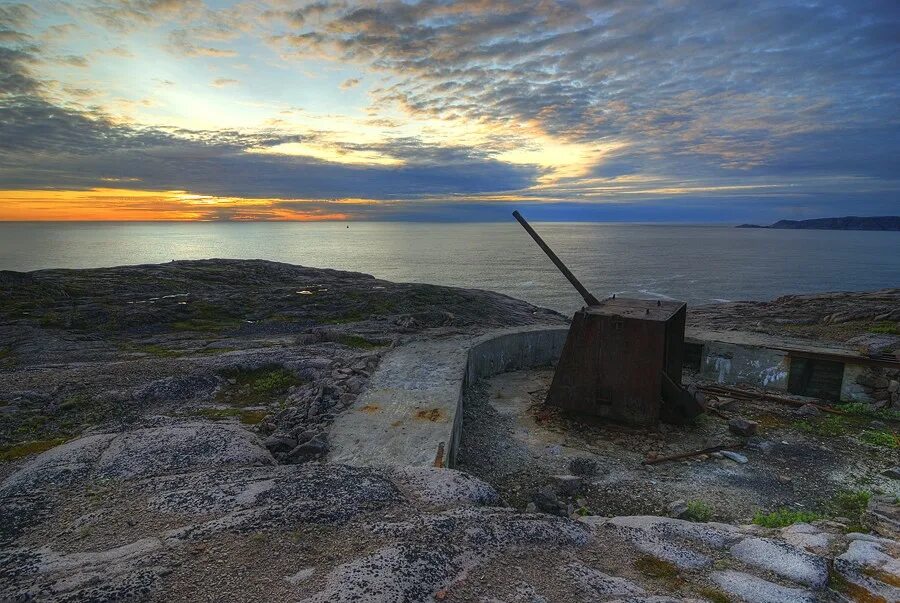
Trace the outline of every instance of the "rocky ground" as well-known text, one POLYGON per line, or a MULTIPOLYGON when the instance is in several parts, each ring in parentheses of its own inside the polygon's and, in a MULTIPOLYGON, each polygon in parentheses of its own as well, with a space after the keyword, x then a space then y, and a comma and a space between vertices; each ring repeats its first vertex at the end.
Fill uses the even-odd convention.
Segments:
POLYGON ((324 432, 334 416, 353 401, 386 350, 417 338, 479 333, 492 328, 526 324, 563 323, 561 316, 496 293, 381 281, 364 274, 315 269, 263 261, 210 260, 92 270, 48 270, 29 273, 0 272, 0 453, 7 461, 76 436, 92 425, 117 425, 120 429, 148 415, 235 421, 271 438, 270 447, 278 459, 304 460, 321 456, 327 447, 324 432))
MULTIPOLYGON (((500 478, 493 485, 464 472, 426 468, 356 468, 320 462, 329 445, 325 435, 332 419, 355 400, 387 350, 419 339, 478 334, 488 329, 531 324, 565 324, 562 316, 495 293, 380 281, 365 275, 257 261, 214 260, 80 271, 0 272, 0 600, 95 601, 474 601, 483 602, 604 601, 897 601, 900 578, 894 499, 874 497, 858 525, 812 516, 787 528, 733 525, 648 516, 635 506, 594 506, 613 518, 566 506, 581 497, 569 480, 558 481, 536 506, 523 510, 500 478)), ((645 453, 637 438, 625 437, 633 455, 645 453)), ((573 469, 588 474, 597 467, 576 463, 573 469)), ((563 419, 549 415, 540 419, 552 427, 563 419)))
POLYGON ((888 433, 900 425, 900 414, 884 411, 879 418, 857 415, 830 415, 810 407, 796 408, 759 400, 709 399, 716 409, 691 425, 661 425, 655 430, 632 429, 562 412, 543 404, 553 375, 551 368, 502 374, 470 389, 466 398, 458 467, 492 484, 507 503, 523 510, 534 504, 549 512, 571 513, 570 509, 597 515, 667 514, 677 500, 696 508, 703 517, 748 524, 757 513, 765 514, 786 508, 859 526, 866 504, 845 504, 871 493, 900 496, 900 486, 896 468, 900 462, 900 449, 895 441, 874 439, 872 433, 888 433), (647 465, 644 461, 723 445, 727 451, 647 465), (753 434, 733 433, 730 421, 743 421, 752 426, 753 434))
POLYGON ((900 289, 895 288, 869 292, 842 292, 783 296, 770 301, 743 301, 689 308, 688 326, 714 330, 736 330, 848 343, 870 352, 899 349, 900 328, 900 289))

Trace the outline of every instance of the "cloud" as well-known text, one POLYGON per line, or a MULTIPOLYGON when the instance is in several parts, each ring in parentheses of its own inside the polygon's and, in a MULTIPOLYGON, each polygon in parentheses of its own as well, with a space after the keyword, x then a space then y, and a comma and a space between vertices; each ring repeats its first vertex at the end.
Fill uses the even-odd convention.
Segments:
POLYGON ((73 67, 84 68, 88 67, 89 63, 87 59, 83 56, 71 55, 58 57, 53 61, 59 64, 71 66, 73 67))
POLYGON ((174 54, 181 56, 194 57, 202 56, 205 57, 228 58, 237 56, 237 52, 233 50, 200 45, 195 44, 190 32, 186 30, 177 30, 170 33, 170 51, 174 54))
MULTIPOLYGON (((138 182, 155 192, 176 189, 225 198, 302 199, 358 197, 391 202, 356 210, 391 213, 400 201, 447 208, 472 198, 487 204, 516 199, 536 203, 640 203, 670 198, 682 203, 732 199, 761 206, 773 197, 814 206, 844 194, 847 205, 900 200, 900 79, 900 4, 885 0, 834 0, 826 5, 790 0, 726 3, 714 0, 637 3, 627 0, 446 0, 322 1, 206 4, 198 0, 85 0, 79 13, 62 11, 86 30, 107 27, 101 48, 64 47, 47 39, 37 12, 26 4, 0 4, 0 187, 91 189, 110 182, 138 182), (130 59, 128 48, 151 59, 157 47, 133 46, 136 29, 178 57, 241 57, 248 66, 270 68, 271 46, 282 61, 304 61, 298 69, 341 67, 363 75, 338 84, 344 90, 377 80, 364 113, 312 117, 277 112, 300 98, 256 98, 217 108, 218 131, 127 125, 92 105, 104 54, 130 59), (233 130, 230 117, 261 113, 276 102, 285 103, 258 118, 258 130, 233 130)), ((179 67, 178 88, 163 78, 140 101, 103 90, 109 113, 124 103, 154 102, 153 119, 164 122, 169 99, 212 77, 201 60, 179 67)), ((222 76, 210 84, 217 88, 238 83, 222 76)), ((281 62, 277 74, 290 72, 281 62)))
POLYGON ((109 48, 101 53, 122 58, 134 58, 134 53, 130 50, 123 46, 114 46, 116 47, 109 48))
POLYGON ((240 82, 236 79, 224 78, 219 77, 212 81, 211 85, 214 87, 221 88, 234 85, 236 85, 240 82))
POLYGON ((131 30, 141 25, 154 24, 162 20, 172 20, 176 18, 187 19, 200 13, 204 7, 202 0, 95 0, 83 8, 92 14, 104 25, 115 30, 126 31, 131 30))
POLYGON ((71 96, 76 97, 82 99, 88 99, 96 97, 100 95, 100 92, 98 90, 91 88, 80 88, 68 86, 64 86, 65 92, 71 96))
POLYGON ((306 198, 359 197, 382 199, 442 194, 474 194, 527 187, 535 175, 534 169, 508 165, 466 148, 434 147, 410 138, 379 145, 345 144, 345 152, 380 154, 392 153, 401 165, 350 164, 298 156, 248 151, 297 142, 297 137, 262 133, 248 134, 235 131, 167 131, 116 124, 102 114, 92 114, 66 109, 38 99, 22 100, 15 104, 0 105, 0 188, 14 189, 33 188, 79 189, 103 186, 104 178, 137 179, 149 190, 181 189, 208 195, 249 197, 306 198))
POLYGON ((827 9, 814 3, 772 1, 722 4, 716 1, 638 4, 627 0, 551 2, 520 0, 436 2, 391 0, 377 3, 317 2, 312 8, 280 14, 286 29, 272 36, 274 43, 302 58, 332 57, 394 74, 394 85, 375 92, 377 107, 395 105, 411 115, 441 119, 531 123, 550 135, 574 141, 626 141, 618 161, 642 172, 720 176, 763 169, 776 174, 794 174, 799 168, 798 155, 806 158, 806 174, 843 164, 849 173, 874 175, 897 169, 896 153, 900 130, 896 118, 900 65, 900 39, 890 34, 900 29, 900 5, 886 1, 832 2, 827 9), (875 146, 888 145, 889 153, 866 152, 863 146, 834 144, 845 134, 886 127, 875 146))

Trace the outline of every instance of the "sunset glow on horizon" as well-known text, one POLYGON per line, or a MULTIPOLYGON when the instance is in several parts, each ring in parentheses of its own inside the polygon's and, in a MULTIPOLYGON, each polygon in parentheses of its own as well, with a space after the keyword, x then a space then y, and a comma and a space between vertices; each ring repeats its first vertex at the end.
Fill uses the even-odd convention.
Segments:
POLYGON ((572 217, 566 208, 578 205, 580 218, 646 216, 702 216, 710 221, 895 213, 900 201, 900 41, 900 4, 880 2, 758 2, 723 7, 716 2, 549 2, 510 0, 335 1, 289 0, 87 0, 75 4, 40 0, 0 3, 0 220, 452 220, 464 204, 469 215, 496 220, 495 204, 539 205, 557 220, 572 217))

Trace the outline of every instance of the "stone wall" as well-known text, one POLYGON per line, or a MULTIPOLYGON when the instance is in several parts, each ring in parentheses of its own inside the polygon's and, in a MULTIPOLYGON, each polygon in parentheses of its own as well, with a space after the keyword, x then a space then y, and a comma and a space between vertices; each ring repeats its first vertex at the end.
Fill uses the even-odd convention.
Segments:
POLYGON ((900 409, 900 370, 880 367, 869 367, 847 364, 845 368, 841 396, 842 401, 860 402, 873 404, 877 408, 889 408, 900 409))

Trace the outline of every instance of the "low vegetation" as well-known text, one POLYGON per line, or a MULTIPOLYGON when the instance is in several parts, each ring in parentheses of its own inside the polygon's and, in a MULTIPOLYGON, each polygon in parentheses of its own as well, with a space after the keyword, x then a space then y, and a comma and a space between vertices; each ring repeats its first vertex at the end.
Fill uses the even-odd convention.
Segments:
POLYGON ((7 446, 0 448, 0 460, 5 461, 9 461, 16 460, 31 455, 40 453, 55 447, 67 441, 70 438, 64 437, 59 437, 50 439, 42 440, 29 441, 7 446))
POLYGON ((697 593, 704 597, 707 600, 713 603, 731 603, 732 599, 724 592, 714 587, 704 586, 697 589, 697 593))
POLYGON ((871 498, 871 492, 864 490, 847 490, 839 493, 833 498, 830 505, 835 515, 849 519, 853 522, 862 524, 862 517, 866 509, 871 498))
POLYGON ((831 415, 817 420, 803 420, 797 421, 793 424, 798 430, 818 436, 835 437, 847 434, 850 426, 846 419, 840 415, 831 415))
POLYGON ((286 368, 278 366, 269 366, 256 369, 234 369, 223 372, 223 376, 229 379, 229 385, 221 390, 217 397, 219 401, 242 406, 262 406, 282 401, 284 397, 292 387, 302 384, 302 380, 286 368))
POLYGON ((685 514, 685 518, 691 521, 698 522, 704 522, 709 521, 712 517, 712 508, 703 501, 695 500, 693 501, 689 501, 687 505, 687 510, 685 514))
POLYGON ((886 431, 874 430, 865 430, 859 437, 860 440, 869 444, 881 447, 895 449, 900 448, 900 439, 894 434, 886 431))
POLYGON ((796 510, 788 508, 781 508, 777 510, 769 513, 758 512, 754 515, 753 522, 754 524, 769 528, 780 528, 799 523, 807 523, 821 519, 823 517, 818 513, 808 511, 796 510))
POLYGON ((888 321, 880 321, 872 324, 867 330, 872 333, 897 335, 900 335, 900 323, 888 321))
POLYGON ((670 562, 648 555, 637 558, 634 563, 634 567, 641 573, 650 577, 666 580, 676 580, 679 576, 679 572, 677 566, 670 562))
POLYGON ((900 411, 893 409, 884 408, 880 409, 876 409, 870 404, 856 402, 852 403, 841 403, 836 407, 849 415, 884 420, 900 421, 900 411))
POLYGON ((769 528, 780 528, 799 523, 807 523, 828 518, 841 518, 851 522, 847 529, 851 531, 866 531, 863 525, 863 517, 871 496, 870 492, 863 490, 847 490, 838 493, 826 504, 824 512, 818 512, 783 508, 767 513, 761 511, 756 513, 753 519, 754 524, 769 528))
POLYGON ((215 421, 226 420, 232 418, 237 418, 241 423, 249 425, 255 425, 259 423, 269 414, 263 410, 247 410, 236 408, 205 408, 196 411, 196 415, 215 421))

